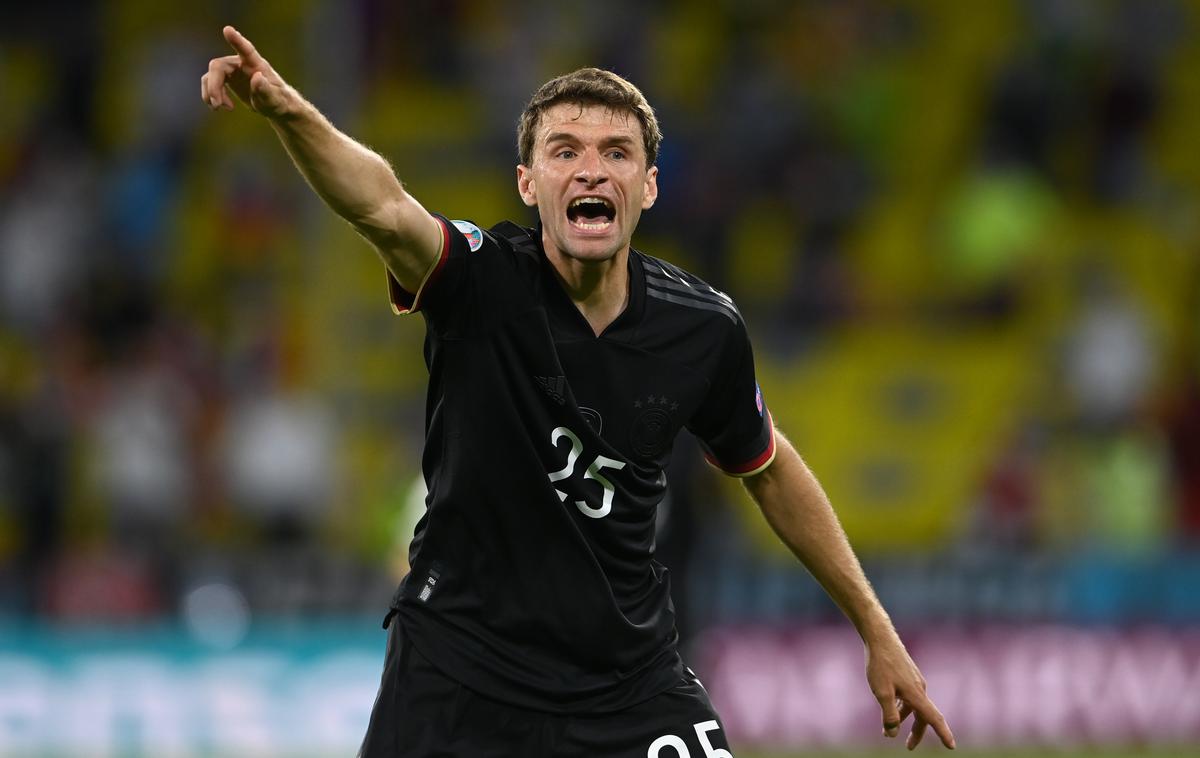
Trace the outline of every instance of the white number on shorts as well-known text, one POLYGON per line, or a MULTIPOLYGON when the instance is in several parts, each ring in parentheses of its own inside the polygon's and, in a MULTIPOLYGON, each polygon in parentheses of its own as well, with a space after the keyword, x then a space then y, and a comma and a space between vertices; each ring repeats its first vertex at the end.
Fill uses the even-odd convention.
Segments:
POLYGON ((694 725, 697 737, 705 753, 706 758, 733 758, 732 754, 727 750, 719 748, 715 748, 712 746, 707 733, 713 731, 721 729, 718 722, 714 720, 701 722, 694 725))
MULTIPOLYGON (((695 731, 706 758, 734 758, 728 750, 713 747, 707 733, 721 728, 716 720, 703 721, 692 725, 695 731)), ((647 758, 668 758, 661 755, 662 749, 669 746, 674 749, 677 754, 677 758, 691 758, 689 750, 683 740, 676 735, 668 734, 660 737, 653 741, 647 750, 647 758)))
POLYGON ((660 737, 653 741, 648 749, 647 758, 660 758, 661 749, 668 746, 674 748, 679 758, 690 758, 690 753, 683 740, 675 735, 668 734, 660 737))
MULTIPOLYGON (((600 473, 600 469, 609 468, 615 470, 624 469, 625 463, 598 454, 586 471, 583 478, 597 481, 602 486, 601 503, 599 507, 590 506, 584 499, 573 502, 582 514, 592 518, 602 518, 611 512, 615 488, 611 481, 600 473)), ((551 483, 570 477, 583 450, 583 444, 577 435, 565 427, 558 427, 552 431, 551 442, 557 449, 559 440, 565 437, 570 441, 571 447, 568 453, 566 465, 560 470, 547 474, 551 483)), ((556 488, 560 501, 566 501, 567 493, 556 488)))

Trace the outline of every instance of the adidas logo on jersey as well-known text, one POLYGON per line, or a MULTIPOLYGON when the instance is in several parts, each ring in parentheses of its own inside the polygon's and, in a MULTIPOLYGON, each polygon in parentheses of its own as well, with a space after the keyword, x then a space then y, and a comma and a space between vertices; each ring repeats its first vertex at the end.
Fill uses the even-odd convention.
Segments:
POLYGON ((566 400, 565 392, 566 384, 565 376, 548 377, 540 376, 533 376, 534 380, 550 398, 560 405, 564 405, 566 400))

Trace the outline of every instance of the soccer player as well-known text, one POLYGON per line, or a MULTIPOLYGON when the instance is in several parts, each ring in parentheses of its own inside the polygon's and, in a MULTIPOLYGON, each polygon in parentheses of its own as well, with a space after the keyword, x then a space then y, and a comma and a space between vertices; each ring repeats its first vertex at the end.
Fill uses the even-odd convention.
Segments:
POLYGON ((723 730, 703 687, 679 657, 666 571, 653 560, 655 511, 666 490, 664 469, 676 433, 685 426, 700 439, 712 464, 742 479, 770 524, 849 617, 865 643, 867 683, 881 706, 885 735, 895 736, 907 715, 915 716, 907 746, 913 749, 930 726, 949 748, 954 737, 868 582, 822 489, 790 443, 775 429, 757 384, 746 328, 731 298, 696 277, 629 246, 640 216, 658 197, 655 159, 661 136, 654 113, 638 89, 614 73, 588 68, 549 81, 535 93, 518 123, 517 191, 541 219, 537 230, 503 222, 487 230, 426 211, 404 188, 384 159, 340 132, 284 80, 238 30, 223 28, 234 53, 211 61, 200 88, 210 108, 233 110, 235 97, 266 119, 316 193, 373 245, 385 264, 392 306, 397 313, 423 312, 427 328, 425 359, 429 374, 423 471, 430 492, 410 550, 412 568, 392 600, 385 671, 360 756, 732 757, 723 730))

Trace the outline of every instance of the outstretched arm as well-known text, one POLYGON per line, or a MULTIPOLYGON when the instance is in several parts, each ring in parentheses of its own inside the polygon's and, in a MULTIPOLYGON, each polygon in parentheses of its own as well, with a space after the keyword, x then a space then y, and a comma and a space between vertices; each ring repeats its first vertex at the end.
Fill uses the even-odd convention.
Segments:
POLYGON ((943 716, 926 694, 926 682, 909 655, 870 585, 822 488, 803 460, 782 434, 776 431, 777 454, 772 464, 762 472, 746 479, 745 485, 773 529, 813 575, 856 627, 866 646, 868 684, 881 706, 885 736, 895 737, 900 725, 910 713, 915 714, 912 731, 906 743, 911 751, 920 741, 930 725, 948 748, 955 747, 954 737, 943 716))
POLYGON ((250 109, 266 117, 297 167, 322 200, 374 245, 390 272, 405 289, 415 293, 441 252, 442 232, 438 223, 404 188, 384 158, 339 131, 310 103, 284 81, 252 43, 231 26, 225 26, 222 34, 236 53, 213 59, 201 81, 202 98, 212 109, 234 110, 230 91, 250 109))

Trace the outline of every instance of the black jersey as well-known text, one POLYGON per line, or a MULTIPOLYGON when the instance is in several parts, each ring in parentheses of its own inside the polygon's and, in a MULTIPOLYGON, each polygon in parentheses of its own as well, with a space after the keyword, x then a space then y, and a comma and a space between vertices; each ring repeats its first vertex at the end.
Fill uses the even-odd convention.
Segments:
POLYGON ((429 372, 423 473, 430 492, 410 550, 411 569, 393 603, 412 643, 447 674, 484 695, 525 707, 558 712, 595 712, 621 709, 678 685, 682 675, 666 568, 653 561, 656 508, 666 492, 665 467, 677 432, 686 425, 702 442, 711 462, 733 475, 764 469, 775 455, 773 428, 755 380, 751 349, 741 317, 730 298, 677 267, 631 249, 628 260, 630 295, 624 311, 599 337, 572 303, 542 251, 540 233, 503 222, 488 231, 439 217, 444 236, 442 257, 413 296, 388 279, 396 312, 423 311, 427 324, 425 359, 429 372))

